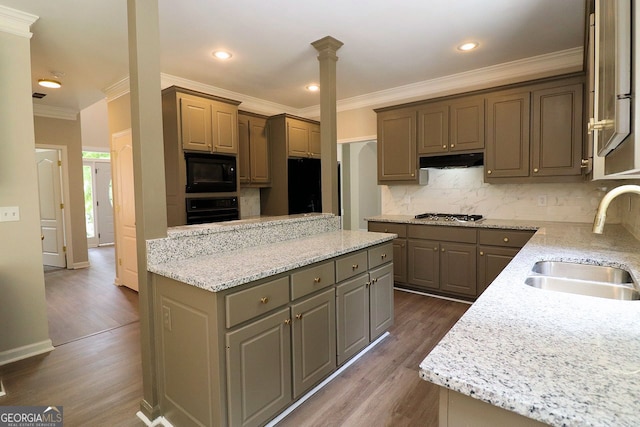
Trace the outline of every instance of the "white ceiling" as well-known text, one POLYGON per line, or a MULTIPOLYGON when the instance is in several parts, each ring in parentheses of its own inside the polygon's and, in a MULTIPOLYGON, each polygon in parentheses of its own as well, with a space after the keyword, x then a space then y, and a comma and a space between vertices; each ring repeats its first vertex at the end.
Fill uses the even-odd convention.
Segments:
MULTIPOLYGON (((305 84, 319 80, 317 53, 310 43, 330 34, 345 44, 338 52, 337 99, 342 100, 506 62, 581 47, 584 41, 585 0, 262 0, 158 0, 159 10, 162 73, 297 109, 308 108, 319 104, 319 95, 305 91, 305 84), (467 39, 479 42, 481 47, 469 53, 458 53, 456 46, 467 39), (231 51, 234 57, 224 63, 214 59, 210 53, 219 47, 231 51)), ((126 0, 0 0, 0 4, 39 16, 32 28, 32 90, 48 94, 33 103, 79 111, 105 97, 105 90, 128 76, 126 0), (54 90, 37 87, 37 78, 50 77, 52 71, 64 72, 62 89, 54 90)))

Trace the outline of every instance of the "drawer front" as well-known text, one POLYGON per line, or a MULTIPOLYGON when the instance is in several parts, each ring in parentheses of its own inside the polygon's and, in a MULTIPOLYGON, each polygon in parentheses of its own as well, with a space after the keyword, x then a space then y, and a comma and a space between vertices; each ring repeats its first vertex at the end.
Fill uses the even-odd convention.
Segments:
POLYGON ((408 230, 408 237, 414 239, 420 239, 444 241, 458 242, 463 243, 476 243, 477 239, 477 231, 475 228, 467 227, 445 226, 413 225, 409 225, 408 230))
POLYGON ((304 296, 331 285, 335 284, 335 274, 334 261, 330 261, 312 267, 306 268, 292 274, 291 277, 291 295, 293 300, 304 296))
POLYGON ((336 260, 336 282, 340 282, 344 280, 359 274, 368 270, 367 258, 367 251, 362 251, 336 260))
POLYGON ((479 243, 483 245, 514 247, 520 248, 524 246, 528 240, 532 237, 535 231, 523 230, 513 230, 491 229, 481 229, 478 234, 479 238, 479 243))
POLYGON ((399 238, 405 238, 407 235, 407 225, 403 224, 384 222, 368 222, 368 231, 375 232, 393 233, 397 234, 399 238))
POLYGON ((252 287, 239 292, 230 294, 225 297, 226 315, 226 327, 230 328, 247 320, 261 315, 289 302, 289 277, 287 276, 252 287))
POLYGON ((374 268, 380 265, 384 264, 393 260, 393 243, 390 242, 386 244, 372 248, 368 250, 368 259, 369 269, 374 268))

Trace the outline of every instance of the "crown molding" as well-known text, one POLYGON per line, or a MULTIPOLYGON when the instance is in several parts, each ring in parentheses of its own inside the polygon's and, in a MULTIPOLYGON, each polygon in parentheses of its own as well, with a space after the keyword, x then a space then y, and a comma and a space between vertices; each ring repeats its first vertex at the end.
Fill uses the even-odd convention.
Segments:
POLYGON ((75 110, 66 108, 50 106, 39 104, 33 103, 33 110, 34 116, 44 117, 49 118, 69 120, 76 120, 79 112, 75 110))
POLYGON ((120 97, 129 93, 130 89, 129 77, 127 76, 109 86, 102 90, 106 97, 107 102, 110 102, 120 97))
MULTIPOLYGON (((533 79, 579 71, 583 69, 583 48, 579 47, 495 65, 411 84, 341 100, 337 101, 337 112, 368 107, 375 108, 415 100, 424 99, 487 88, 503 84, 515 83, 533 79)), ((298 115, 305 117, 318 117, 320 113, 319 105, 298 110, 298 115)))
POLYGON ((30 39, 33 35, 30 30, 30 26, 39 18, 38 16, 0 5, 0 32, 4 32, 30 39))

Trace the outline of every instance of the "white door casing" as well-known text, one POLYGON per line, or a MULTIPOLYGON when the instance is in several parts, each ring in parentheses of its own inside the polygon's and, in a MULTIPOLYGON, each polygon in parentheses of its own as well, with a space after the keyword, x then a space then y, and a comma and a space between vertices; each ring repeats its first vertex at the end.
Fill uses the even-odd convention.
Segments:
POLYGON ((112 177, 111 172, 111 166, 110 162, 95 162, 95 188, 96 218, 98 225, 98 245, 114 243, 114 222, 113 203, 110 191, 112 177))
POLYGON ((55 150, 48 150, 36 149, 36 162, 38 178, 42 248, 44 265, 60 267, 66 267, 66 260, 64 234, 64 225, 61 177, 61 162, 59 152, 55 150))
POLYGON ((137 256, 135 214, 134 182, 133 165, 132 135, 130 128, 129 130, 112 135, 111 148, 111 158, 113 170, 113 186, 115 231, 116 243, 116 284, 126 286, 134 290, 138 291, 137 256))

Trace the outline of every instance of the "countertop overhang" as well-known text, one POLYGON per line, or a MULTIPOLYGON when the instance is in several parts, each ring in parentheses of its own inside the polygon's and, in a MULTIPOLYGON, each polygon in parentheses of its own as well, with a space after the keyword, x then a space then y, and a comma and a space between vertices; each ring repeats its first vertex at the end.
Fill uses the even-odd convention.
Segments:
MULTIPOLYGON (((620 267, 629 270, 636 281, 640 280, 640 242, 619 225, 606 226, 603 236, 591 233, 591 224, 561 223, 541 223, 541 228, 420 365, 420 376, 430 382, 551 425, 564 426, 638 426, 640 420, 640 301, 621 301, 542 290, 525 285, 524 281, 535 262, 542 260, 569 261, 620 267)), ((491 220, 475 226, 495 227, 491 220)))

